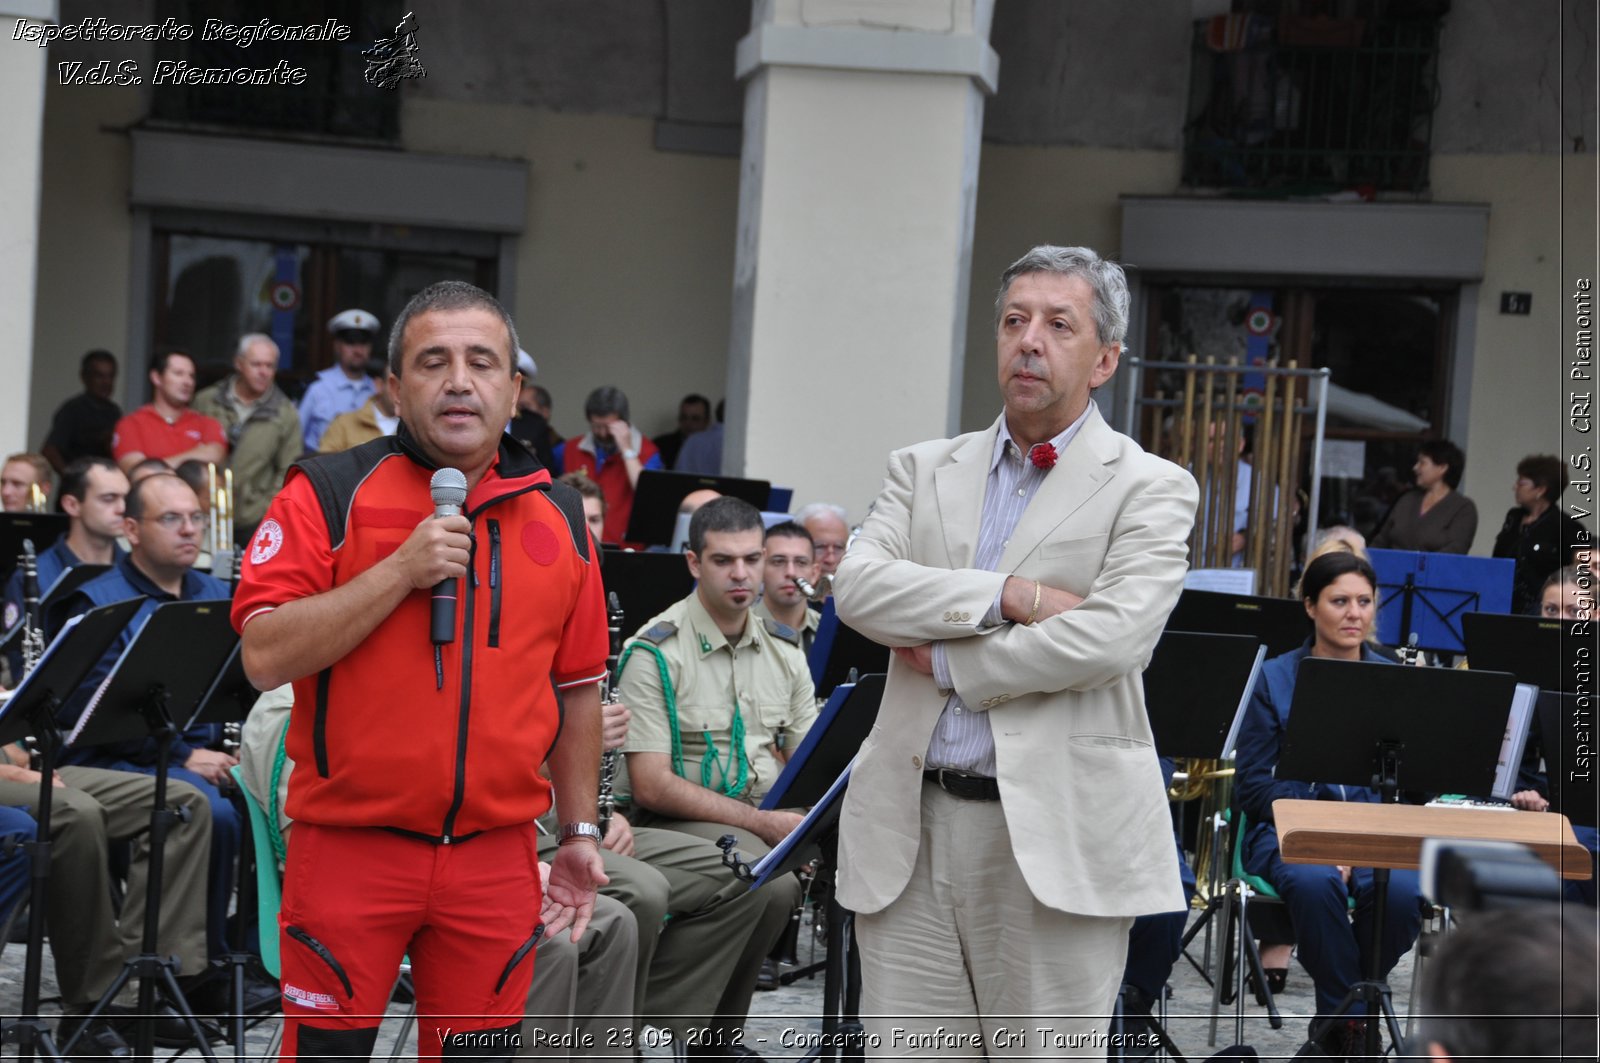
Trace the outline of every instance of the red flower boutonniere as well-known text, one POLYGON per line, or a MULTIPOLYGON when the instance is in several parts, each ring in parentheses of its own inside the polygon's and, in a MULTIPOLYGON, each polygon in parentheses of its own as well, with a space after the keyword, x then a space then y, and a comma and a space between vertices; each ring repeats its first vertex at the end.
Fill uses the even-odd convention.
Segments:
POLYGON ((1057 462, 1058 456, 1054 446, 1048 443, 1040 443, 1031 447, 1028 456, 1032 464, 1042 470, 1049 471, 1057 462))

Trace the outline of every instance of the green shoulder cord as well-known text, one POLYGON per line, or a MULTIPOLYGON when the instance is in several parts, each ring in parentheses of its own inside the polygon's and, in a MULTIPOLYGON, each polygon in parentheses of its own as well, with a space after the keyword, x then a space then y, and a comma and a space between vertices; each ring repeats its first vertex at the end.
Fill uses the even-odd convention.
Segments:
MULTIPOLYGON (((703 730, 702 735, 707 748, 701 762, 701 784, 706 788, 730 797, 736 797, 744 791, 748 782, 749 766, 744 748, 745 732, 741 709, 735 696, 730 742, 730 757, 737 771, 732 787, 728 786, 728 772, 717 753, 711 731, 703 730), (720 785, 712 783, 713 768, 722 776, 720 785)), ((658 666, 664 701, 671 730, 672 768, 675 775, 686 778, 681 736, 674 690, 665 658, 657 646, 648 641, 636 641, 624 649, 617 666, 617 677, 622 675, 627 662, 636 648, 643 648, 652 654, 658 666)))
POLYGON ((277 746, 270 777, 269 790, 266 796, 266 820, 269 838, 275 857, 280 864, 286 863, 286 844, 282 836, 279 822, 281 811, 277 806, 278 797, 283 771, 287 762, 286 743, 289 722, 286 718, 277 746))

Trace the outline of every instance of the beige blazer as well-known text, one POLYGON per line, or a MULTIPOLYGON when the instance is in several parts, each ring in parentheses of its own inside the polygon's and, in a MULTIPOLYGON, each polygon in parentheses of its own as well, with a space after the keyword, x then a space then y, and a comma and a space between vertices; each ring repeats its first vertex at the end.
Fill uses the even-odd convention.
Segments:
MULTIPOLYGON (((1141 674, 1181 589, 1198 492, 1192 476, 1113 431, 1094 410, 1029 504, 994 573, 972 569, 988 472, 1000 420, 983 432, 919 444, 891 454, 884 489, 839 567, 834 587, 840 619, 883 644, 899 647, 943 639, 954 686, 971 709, 990 712, 1002 805, 1018 865, 1035 898, 1049 907, 1088 916, 1128 916, 1183 909, 1167 802, 1143 701, 1141 674), (978 628, 1009 573, 1069 590, 1086 598, 1078 608, 1037 624, 978 628)), ((841 817, 840 902, 859 913, 880 911, 901 893, 914 867, 919 844, 923 758, 945 700, 932 680, 893 659, 879 716, 856 761, 841 817)))

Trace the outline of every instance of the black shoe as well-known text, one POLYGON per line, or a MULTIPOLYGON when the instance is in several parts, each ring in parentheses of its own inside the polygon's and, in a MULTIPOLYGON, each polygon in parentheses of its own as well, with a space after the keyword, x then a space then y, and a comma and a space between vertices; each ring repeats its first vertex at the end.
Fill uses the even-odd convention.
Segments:
MULTIPOLYGON (((1328 1027, 1315 1037, 1313 1042, 1325 1057, 1343 1060, 1357 1060, 1365 1058, 1365 1023, 1363 1019, 1340 1018, 1333 1021, 1328 1027)), ((1313 1018, 1311 1025, 1313 1032, 1322 1020, 1313 1018)))
MULTIPOLYGON (((163 1048, 184 1049, 195 1047, 195 1041, 188 1025, 176 1008, 164 1000, 158 1000, 152 1010, 153 1023, 152 1036, 155 1044, 163 1048)), ((111 1004, 104 1014, 127 1039, 133 1038, 136 1032, 136 1007, 128 1005, 111 1004)), ((201 1015, 196 1015, 196 1020, 209 1045, 216 1044, 225 1038, 222 1029, 201 1015)))
MULTIPOLYGON (((182 1049, 196 1046, 190 1027, 178 1010, 168 1003, 159 1003, 154 1010, 154 1021, 153 1040, 156 1045, 167 1048, 182 1049)), ((224 1039, 224 1033, 216 1024, 197 1014, 195 1018, 208 1044, 215 1045, 224 1039)))
MULTIPOLYGON (((182 978, 178 981, 195 1015, 229 1017, 233 1012, 232 977, 230 972, 215 968, 203 974, 182 978)), ((244 980, 244 1014, 249 1015, 277 1010, 282 999, 276 983, 268 982, 247 969, 244 980)))
POLYGON ((781 985, 777 966, 770 957, 763 960, 754 988, 759 991, 770 991, 779 989, 781 985))
POLYGON ((81 1060, 112 1058, 132 1058, 132 1049, 119 1033, 101 1016, 86 1024, 84 1015, 64 1015, 57 1026, 57 1049, 62 1051, 82 1026, 83 1028, 70 1059, 81 1060))

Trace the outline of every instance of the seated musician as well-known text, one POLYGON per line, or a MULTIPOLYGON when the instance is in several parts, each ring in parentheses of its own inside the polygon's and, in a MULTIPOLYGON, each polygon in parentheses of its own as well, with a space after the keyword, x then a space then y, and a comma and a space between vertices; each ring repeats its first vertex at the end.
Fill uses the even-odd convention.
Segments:
MULTIPOLYGON (((1540 591, 1540 615, 1547 620, 1561 620, 1575 625, 1593 620, 1595 600, 1592 581, 1580 578, 1579 566, 1568 565, 1551 574, 1546 580, 1540 591)), ((1551 810, 1550 791, 1544 756, 1544 746, 1539 717, 1535 715, 1531 723, 1516 790, 1511 797, 1511 804, 1521 810, 1542 812, 1551 810)), ((1596 878, 1600 876, 1600 832, 1595 827, 1574 823, 1573 829, 1576 840, 1589 851, 1596 874, 1585 880, 1566 880, 1563 885, 1564 896, 1569 900, 1593 907, 1597 904, 1596 878)), ((1584 629, 1574 627, 1571 634, 1578 635, 1584 629)))
MULTIPOLYGON (((227 584, 192 569, 208 518, 195 492, 173 473, 157 473, 135 483, 126 498, 123 528, 132 550, 108 571, 83 584, 63 605, 62 618, 131 598, 146 599, 134 617, 58 715, 64 729, 73 726, 86 703, 151 614, 161 604, 174 601, 225 600, 231 595, 227 584)), ((236 761, 231 755, 206 747, 217 739, 215 725, 200 725, 181 734, 172 744, 169 760, 169 777, 192 785, 208 798, 213 826, 207 905, 208 942, 213 959, 228 954, 225 932, 241 829, 236 808, 222 792, 231 780, 226 772, 236 761)), ((158 744, 149 738, 96 746, 73 745, 65 751, 64 763, 155 775, 158 744)), ((246 1002, 268 1007, 277 1001, 277 992, 264 983, 253 983, 246 1002)), ((195 1004, 221 1011, 225 1000, 195 1004)), ((226 987, 218 980, 213 993, 226 987)))
MULTIPOLYGON (((1301 660, 1308 656, 1376 662, 1384 660, 1365 641, 1374 621, 1377 579, 1369 563, 1353 553, 1338 551, 1318 556, 1308 565, 1302 580, 1302 597, 1315 631, 1308 645, 1267 661, 1257 682, 1239 735, 1236 763, 1240 802, 1248 821, 1243 857, 1245 869, 1268 880, 1284 900, 1298 941, 1300 962, 1314 980, 1319 1020, 1334 1013, 1350 986, 1364 976, 1372 937, 1374 886, 1372 869, 1285 863, 1280 856, 1272 808, 1273 800, 1288 798, 1377 803, 1380 794, 1370 788, 1277 778, 1276 773, 1301 660), (1353 926, 1347 914, 1347 902, 1352 895, 1357 903, 1353 926)), ((1379 969, 1385 975, 1416 940, 1421 920, 1416 871, 1394 870, 1390 879, 1379 969)), ((1348 1024, 1332 1030, 1334 1037, 1360 1037, 1348 1024)), ((1353 1019, 1366 1013, 1359 1001, 1344 1014, 1353 1019)))
MULTIPOLYGON (((760 511, 740 500, 724 496, 705 503, 691 518, 686 562, 698 582, 695 592, 647 622, 631 641, 619 664, 619 697, 633 712, 624 750, 636 825, 686 832, 712 841, 734 832, 744 861, 759 859, 801 823, 800 813, 757 807, 817 716, 813 687, 795 629, 750 617, 765 557, 760 511)), ((801 900, 800 883, 787 874, 769 881, 756 892, 764 913, 746 939, 729 986, 749 986, 801 900)), ((717 1044, 729 1045, 736 1036, 731 1007, 719 1008, 717 1044)))

